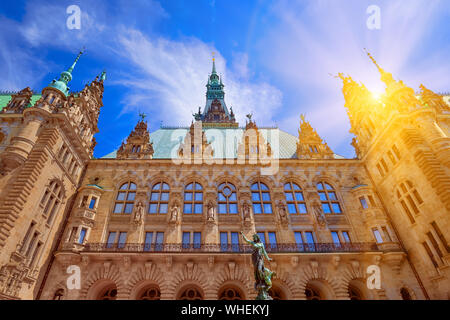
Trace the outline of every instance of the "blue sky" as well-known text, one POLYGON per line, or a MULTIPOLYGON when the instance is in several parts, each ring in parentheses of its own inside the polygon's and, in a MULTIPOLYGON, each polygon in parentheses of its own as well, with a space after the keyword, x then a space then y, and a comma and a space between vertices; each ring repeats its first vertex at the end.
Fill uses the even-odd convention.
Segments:
POLYGON ((328 75, 343 71, 373 90, 383 90, 377 71, 362 50, 366 47, 376 58, 381 66, 417 91, 420 83, 437 92, 450 92, 450 1, 388 0, 338 0, 286 1, 191 0, 145 1, 141 0, 83 1, 34 1, 2 1, 0 5, 0 64, 2 72, 0 90, 19 90, 27 86, 39 91, 69 66, 80 49, 86 46, 86 54, 82 56, 73 74, 72 90, 79 91, 105 68, 108 73, 99 125, 100 131, 96 136, 98 143, 94 155, 100 157, 116 149, 137 123, 139 111, 147 113, 151 132, 161 125, 190 125, 191 114, 204 105, 207 76, 211 69, 211 52, 216 52, 217 69, 224 77, 227 105, 232 107, 242 125, 245 115, 251 111, 259 125, 277 125, 282 129, 297 136, 299 118, 302 112, 336 153, 349 157, 354 157, 340 81, 328 75), (75 3, 82 10, 80 30, 68 30, 66 8, 75 3), (379 5, 381 12, 381 30, 369 30, 366 25, 368 5, 379 5))

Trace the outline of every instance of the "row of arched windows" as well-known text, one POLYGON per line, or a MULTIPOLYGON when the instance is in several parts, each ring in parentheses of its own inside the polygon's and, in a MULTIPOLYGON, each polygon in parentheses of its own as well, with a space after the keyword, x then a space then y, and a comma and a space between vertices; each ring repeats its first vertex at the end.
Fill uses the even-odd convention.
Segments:
MULTIPOLYGON (((224 285, 218 292, 218 300, 244 300, 246 297, 243 291, 234 285, 224 285)), ((175 298, 178 300, 203 300, 204 296, 202 290, 198 287, 194 285, 190 285, 181 289, 175 298)), ((137 300, 161 300, 161 292, 158 286, 154 284, 151 284, 138 291, 136 297, 137 300)), ((329 299, 329 295, 319 286, 309 282, 304 291, 306 300, 324 300, 329 299)), ((98 300, 117 300, 117 288, 112 282, 99 291, 95 298, 98 300)), ((364 300, 369 299, 355 284, 349 284, 347 289, 350 300, 364 300)), ((279 287, 275 286, 268 291, 273 300, 286 300, 287 298, 284 292, 279 287)), ((402 299, 405 300, 412 300, 409 290, 404 287, 402 287, 399 292, 402 299)), ((64 296, 64 289, 58 289, 55 293, 53 297, 54 300, 62 300, 64 296)))
MULTIPOLYGON (((203 209, 204 193, 203 186, 198 182, 191 182, 185 186, 183 200, 183 214, 203 214, 203 209)), ((258 181, 251 185, 251 197, 254 214, 273 214, 273 206, 270 189, 267 185, 262 182, 258 181)), ((217 189, 218 205, 218 214, 237 214, 238 210, 237 189, 233 183, 226 181, 219 185, 217 189)), ((153 185, 151 191, 148 212, 150 214, 164 214, 168 213, 168 209, 170 193, 170 186, 166 183, 162 181, 153 185)), ((308 214, 306 203, 301 186, 291 181, 284 184, 284 191, 288 212, 291 214, 308 214)), ((136 184, 130 181, 121 185, 117 193, 113 213, 124 214, 131 214, 133 211, 134 202, 136 194, 136 184)), ((316 186, 324 214, 342 214, 342 209, 335 190, 331 185, 325 182, 319 182, 316 186)))

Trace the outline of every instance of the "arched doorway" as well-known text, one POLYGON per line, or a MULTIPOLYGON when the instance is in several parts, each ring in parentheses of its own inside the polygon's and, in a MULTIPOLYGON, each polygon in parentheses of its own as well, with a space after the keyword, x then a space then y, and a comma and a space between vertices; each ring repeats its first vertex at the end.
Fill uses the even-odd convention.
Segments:
POLYGON ((140 300, 160 300, 161 296, 160 289, 155 285, 150 285, 152 286, 148 286, 142 289, 137 296, 137 299, 140 300))
POLYGON ((283 291, 282 289, 277 286, 272 286, 272 287, 269 291, 269 295, 271 296, 273 300, 286 300, 286 296, 283 291))
POLYGON ((360 290, 355 287, 356 286, 350 285, 348 287, 348 293, 351 301, 352 300, 364 300, 363 296, 360 291, 360 290))
POLYGON ((196 286, 192 285, 184 287, 182 290, 181 289, 177 297, 177 300, 203 300, 204 298, 202 291, 196 286))
POLYGON ((315 280, 310 280, 307 284, 305 288, 305 295, 307 300, 331 300, 335 299, 335 296, 333 291, 326 281, 321 279, 313 279, 315 280))
POLYGON ((309 300, 323 300, 323 298, 321 293, 319 290, 312 286, 308 285, 307 287, 306 285, 305 291, 306 299, 309 300))
POLYGON ((245 300, 245 296, 241 290, 234 286, 224 286, 220 291, 219 289, 218 299, 221 300, 245 300))
POLYGON ((97 300, 116 300, 117 298, 117 287, 114 285, 109 285, 101 291, 97 298, 97 300))

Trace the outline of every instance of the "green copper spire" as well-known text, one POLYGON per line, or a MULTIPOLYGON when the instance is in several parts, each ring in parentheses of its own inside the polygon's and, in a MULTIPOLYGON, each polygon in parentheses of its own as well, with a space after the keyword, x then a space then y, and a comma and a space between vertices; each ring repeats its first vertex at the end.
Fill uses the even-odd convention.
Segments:
POLYGON ((50 83, 48 87, 52 87, 57 89, 67 96, 69 95, 69 89, 68 84, 72 79, 72 73, 74 69, 76 64, 83 53, 83 51, 80 51, 74 62, 70 68, 66 71, 62 72, 59 79, 57 80, 55 79, 50 83))
POLYGON ((213 58, 212 59, 213 63, 212 70, 212 74, 216 74, 215 62, 214 51, 213 54, 213 58))
POLYGON ((67 71, 70 73, 72 73, 73 69, 75 68, 76 64, 78 61, 80 57, 83 53, 83 51, 80 51, 77 57, 72 65, 67 71))
POLYGON ((101 74, 100 79, 102 82, 106 80, 106 70, 104 70, 101 74))

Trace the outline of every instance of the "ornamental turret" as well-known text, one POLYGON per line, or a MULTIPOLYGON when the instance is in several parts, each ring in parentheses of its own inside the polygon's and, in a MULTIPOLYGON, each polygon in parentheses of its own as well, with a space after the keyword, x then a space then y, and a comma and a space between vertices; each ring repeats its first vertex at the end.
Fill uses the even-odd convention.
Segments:
POLYGON ((213 61, 212 71, 208 78, 207 84, 206 103, 202 114, 200 107, 198 113, 194 114, 195 121, 202 121, 204 127, 238 127, 234 114, 229 112, 224 99, 225 94, 224 89, 224 85, 222 81, 222 77, 217 74, 214 56, 213 61))
POLYGON ((57 80, 55 79, 47 86, 57 89, 61 92, 66 96, 68 96, 70 91, 70 87, 68 87, 68 83, 72 80, 72 73, 80 57, 83 53, 81 50, 75 60, 71 66, 67 71, 63 71, 60 76, 61 77, 57 80))

